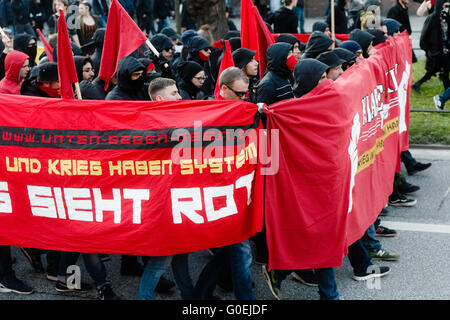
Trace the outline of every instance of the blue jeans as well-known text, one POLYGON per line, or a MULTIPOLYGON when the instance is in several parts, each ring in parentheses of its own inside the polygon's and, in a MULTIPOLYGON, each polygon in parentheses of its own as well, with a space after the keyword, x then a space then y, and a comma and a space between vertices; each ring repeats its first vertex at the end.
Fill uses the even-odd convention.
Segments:
POLYGON ((401 161, 404 163, 406 168, 410 168, 414 166, 417 162, 408 149, 407 151, 405 151, 401 152, 401 161))
MULTIPOLYGON (((97 289, 99 289, 106 284, 110 284, 110 282, 107 278, 106 269, 98 254, 94 253, 82 253, 83 260, 87 271, 94 282, 97 289)), ((75 265, 79 257, 80 253, 74 252, 61 252, 60 255, 58 275, 58 280, 66 283, 67 268, 71 265, 75 265)))
POLYGON ((380 224, 380 219, 377 218, 376 222, 370 226, 366 232, 363 236, 361 240, 365 248, 370 251, 373 251, 377 252, 382 249, 382 246, 380 242, 376 237, 376 230, 377 228, 380 224))
POLYGON ((313 269, 316 275, 318 280, 318 284, 320 300, 339 300, 339 293, 338 295, 337 285, 335 281, 334 268, 322 268, 318 269, 313 269))
POLYGON ((443 106, 446 102, 446 101, 450 100, 450 87, 446 89, 443 93, 439 95, 439 98, 443 106))
POLYGON ((160 33, 163 28, 170 26, 170 24, 169 17, 164 18, 166 19, 159 19, 157 24, 158 28, 157 34, 158 33, 160 33))
POLYGON ((293 10, 299 21, 299 23, 300 33, 303 34, 305 33, 304 24, 305 24, 304 9, 299 7, 293 7, 293 10))
POLYGON ((235 297, 239 300, 256 300, 253 290, 252 283, 251 272, 252 256, 250 244, 248 240, 228 246, 219 248, 214 255, 214 256, 207 264, 202 271, 195 287, 195 294, 197 299, 204 300, 212 299, 212 295, 218 280, 218 275, 225 272, 226 265, 226 259, 230 259, 230 266, 232 275, 232 279, 235 297))
POLYGON ((155 289, 161 277, 167 270, 170 263, 171 263, 174 276, 177 286, 180 291, 182 299, 187 300, 191 300, 194 298, 193 293, 193 284, 189 273, 188 260, 188 253, 180 254, 168 256, 161 256, 149 257, 142 276, 137 296, 138 300, 155 300, 155 289))

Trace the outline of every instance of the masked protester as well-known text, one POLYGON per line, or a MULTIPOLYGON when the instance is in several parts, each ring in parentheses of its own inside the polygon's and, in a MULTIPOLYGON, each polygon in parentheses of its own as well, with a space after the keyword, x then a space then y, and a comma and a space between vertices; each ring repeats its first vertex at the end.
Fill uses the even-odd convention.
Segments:
POLYGON ((333 41, 329 36, 322 32, 318 31, 314 31, 311 35, 306 45, 305 51, 303 55, 302 54, 302 58, 315 58, 320 54, 326 51, 328 51, 332 49, 333 41))
POLYGON ((92 62, 94 70, 95 77, 97 77, 99 72, 102 54, 105 34, 106 29, 105 28, 101 28, 96 30, 93 36, 94 45, 95 47, 94 52, 91 58, 92 58, 92 62))
POLYGON ((20 51, 28 55, 29 57, 30 66, 33 67, 37 64, 35 62, 37 54, 37 45, 36 38, 28 34, 22 33, 23 34, 18 34, 14 37, 13 44, 13 49, 16 50, 20 51))
POLYGON ((214 94, 215 88, 216 79, 212 75, 212 68, 210 58, 213 49, 207 40, 201 36, 195 36, 190 39, 188 47, 189 47, 187 60, 196 62, 203 66, 207 78, 204 83, 202 87, 202 91, 208 96, 212 96, 214 94))
MULTIPOLYGON (((38 75, 37 75, 36 79, 32 79, 24 88, 25 82, 22 85, 21 90, 21 94, 24 95, 43 97, 60 98, 60 86, 58 72, 58 68, 57 63, 53 62, 46 62, 36 67, 38 75)), ((34 73, 32 69, 32 74, 34 73)))
POLYGON ((191 61, 181 62, 178 68, 178 73, 181 80, 178 84, 179 88, 179 93, 183 100, 202 100, 205 96, 204 92, 201 89, 206 79, 205 71, 201 65, 195 62, 191 61))
POLYGON ((293 91, 296 98, 299 98, 308 93, 313 89, 319 84, 327 79, 327 75, 326 73, 329 67, 325 64, 315 59, 306 58, 308 59, 302 59, 297 65, 294 70, 294 81, 293 91))
POLYGON ((267 68, 266 73, 258 85, 257 96, 257 103, 265 103, 266 105, 270 105, 276 102, 294 97, 292 91, 291 84, 288 79, 294 68, 297 62, 292 51, 292 45, 285 43, 274 43, 267 50, 267 68))
POLYGON ((333 52, 340 58, 345 61, 342 65, 342 70, 345 71, 350 67, 355 64, 356 64, 356 60, 357 58, 355 54, 348 50, 343 48, 336 48, 331 51, 333 52))
POLYGON ((19 51, 13 50, 6 56, 5 63, 5 76, 0 82, 0 93, 13 94, 20 94, 20 85, 27 76, 30 70, 29 57, 25 54, 19 51))
POLYGON ((144 100, 146 99, 142 96, 143 88, 145 81, 145 76, 146 70, 143 64, 139 62, 136 58, 128 56, 128 57, 123 58, 119 61, 117 69, 117 86, 110 92, 106 95, 106 100, 144 100))
POLYGON ((349 36, 349 40, 353 40, 357 42, 358 42, 362 49, 364 58, 368 58, 371 53, 372 53, 373 47, 373 41, 376 37, 367 32, 359 29, 355 29, 350 32, 349 36))
POLYGON ((433 75, 439 72, 439 76, 446 90, 450 85, 449 77, 450 63, 450 31, 449 27, 450 23, 450 0, 437 0, 435 4, 435 10, 433 14, 429 15, 425 21, 420 38, 420 48, 426 52, 426 56, 427 58, 425 67, 426 71, 425 75, 411 86, 416 91, 420 93, 420 88, 423 83, 431 79, 433 75))
POLYGON ((300 40, 296 37, 290 34, 280 34, 276 39, 275 43, 281 42, 290 43, 293 47, 292 46, 293 53, 296 59, 299 60, 301 59, 302 53, 305 49, 306 45, 300 42, 300 40))

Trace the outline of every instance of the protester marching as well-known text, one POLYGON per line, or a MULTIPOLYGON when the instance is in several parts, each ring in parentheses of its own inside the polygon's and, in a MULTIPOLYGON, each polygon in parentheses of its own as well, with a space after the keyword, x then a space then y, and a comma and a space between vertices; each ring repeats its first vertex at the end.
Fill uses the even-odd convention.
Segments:
POLYGON ((237 8, 226 7, 228 31, 214 39, 212 26, 198 23, 187 1, 157 0, 97 0, 87 1, 1 0, 0 7, 2 50, 0 61, 1 166, 0 197, 0 293, 32 294, 36 290, 16 276, 11 248, 18 247, 36 271, 54 283, 56 293, 83 293, 94 290, 101 300, 123 300, 104 267, 112 255, 120 255, 120 275, 140 278, 135 300, 155 300, 155 294, 178 289, 183 300, 218 300, 216 287, 224 288, 239 300, 256 300, 251 270, 253 264, 261 265, 261 273, 274 299, 283 300, 283 284, 288 276, 305 285, 317 287, 319 300, 340 300, 339 283, 334 276, 345 256, 351 264, 351 279, 362 281, 383 277, 392 272, 388 262, 400 260, 400 255, 383 245, 383 237, 395 237, 398 232, 383 225, 383 218, 391 208, 416 206, 417 201, 411 194, 421 189, 400 172, 402 162, 411 176, 432 166, 417 160, 409 150, 409 94, 438 73, 445 90, 431 101, 441 111, 450 97, 450 0, 424 1, 416 14, 428 14, 419 44, 426 53, 426 74, 412 85, 412 66, 417 60, 413 52, 407 0, 395 0, 385 19, 379 15, 380 0, 333 0, 324 19, 305 32, 304 9, 308 0, 285 0, 273 11, 267 1, 241 0, 241 24, 237 26, 228 18, 237 8), (71 269, 81 258, 92 284, 81 282, 73 284, 71 269), (194 253, 205 250, 210 254, 194 280, 189 260, 194 253), (170 26, 176 10, 181 10, 181 34, 170 26), (37 55, 38 38, 44 49, 37 55), (174 282, 167 278, 166 272, 173 272, 174 282))

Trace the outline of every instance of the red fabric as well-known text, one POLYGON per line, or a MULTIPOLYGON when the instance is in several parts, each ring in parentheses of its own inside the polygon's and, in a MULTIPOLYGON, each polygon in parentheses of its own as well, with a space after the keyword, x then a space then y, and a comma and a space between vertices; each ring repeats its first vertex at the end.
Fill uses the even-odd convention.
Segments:
POLYGON ((222 72, 226 69, 234 66, 234 62, 231 50, 231 47, 228 40, 224 40, 224 45, 225 49, 223 58, 222 58, 216 83, 216 85, 214 95, 216 97, 220 96, 220 92, 219 79, 222 72))
POLYGON ((74 95, 72 85, 73 84, 78 82, 78 79, 72 52, 65 19, 64 14, 62 10, 60 10, 60 14, 58 18, 57 25, 58 30, 57 31, 58 35, 57 40, 57 52, 58 70, 60 86, 60 93, 62 98, 67 99, 74 99, 74 95))
MULTIPOLYGON (((309 39, 309 37, 312 35, 310 34, 291 34, 295 36, 299 39, 299 41, 306 44, 309 39)), ((343 41, 349 40, 349 34, 335 34, 336 39, 343 41)), ((272 34, 274 39, 275 39, 281 34, 272 34)))
POLYGON ((23 65, 28 58, 29 60, 29 56, 22 52, 15 50, 13 50, 7 54, 4 62, 5 68, 5 76, 0 82, 0 93, 13 94, 20 94, 20 84, 23 79, 20 79, 20 72, 23 65))
MULTIPOLYGON (((195 146, 203 135, 209 144, 213 136, 210 127, 224 132, 218 136, 229 142, 236 139, 226 131, 235 128, 249 129, 254 127, 257 105, 241 101, 187 101, 165 102, 80 100, 75 104, 69 100, 7 95, 0 95, 0 119, 2 130, 0 137, 0 157, 4 170, 0 170, 0 244, 79 252, 94 252, 155 256, 197 251, 242 242, 262 229, 262 183, 255 153, 242 151, 237 153, 236 161, 231 161, 227 154, 231 147, 219 148, 214 152, 206 145, 195 146), (177 141, 184 133, 174 133, 175 128, 191 128, 201 120, 202 127, 183 132, 194 142, 191 155, 182 167, 174 162, 181 149, 177 141), (117 203, 100 203, 98 195, 105 201, 115 199, 117 203), (122 170, 111 169, 120 162, 122 170), (138 194, 136 190, 141 190, 141 198, 129 196, 138 194), (196 167, 192 167, 192 159, 196 161, 196 167), (215 165, 207 165, 213 158, 215 165), (196 223, 189 214, 199 219, 196 223), (165 164, 161 167, 162 161, 173 161, 165 164)), ((241 140, 236 145, 250 147, 254 139, 241 140)))
POLYGON ((112 0, 108 15, 108 19, 106 28, 99 74, 99 78, 105 81, 106 87, 116 71, 117 65, 119 60, 129 55, 143 44, 147 39, 146 35, 141 30, 117 0, 112 0))
POLYGON ((223 49, 223 41, 225 40, 221 39, 212 44, 213 47, 217 49, 223 49))
POLYGON ((257 29, 256 22, 254 18, 253 8, 254 6, 251 0, 241 0, 241 17, 245 17, 241 21, 241 30, 240 28, 241 36, 241 47, 256 51, 258 50, 258 39, 255 35, 258 33, 257 29))
POLYGON ((36 29, 36 30, 40 38, 42 43, 43 43, 44 49, 48 58, 50 62, 53 62, 53 49, 44 36, 39 28, 36 29))
POLYGON ((257 32, 257 36, 258 48, 257 52, 259 64, 259 69, 261 80, 267 67, 267 57, 266 53, 269 46, 274 43, 274 39, 273 39, 272 35, 268 29, 267 26, 260 15, 259 10, 255 7, 253 7, 253 19, 255 20, 257 32))
POLYGON ((387 45, 379 49, 375 54, 350 68, 336 81, 326 80, 300 99, 291 99, 268 106, 268 123, 269 151, 274 147, 279 153, 279 161, 275 175, 266 175, 265 206, 265 222, 269 252, 269 269, 298 269, 332 267, 340 267, 349 245, 360 238, 377 217, 392 191, 394 176, 403 146, 401 136, 408 133, 399 133, 399 127, 407 124, 405 115, 409 113, 408 101, 402 105, 398 98, 410 84, 411 73, 407 71, 411 62, 411 38, 405 33, 395 38, 389 37, 387 45), (279 145, 271 139, 273 129, 279 129, 279 145), (396 83, 403 83, 396 88, 389 73, 392 69, 396 83))

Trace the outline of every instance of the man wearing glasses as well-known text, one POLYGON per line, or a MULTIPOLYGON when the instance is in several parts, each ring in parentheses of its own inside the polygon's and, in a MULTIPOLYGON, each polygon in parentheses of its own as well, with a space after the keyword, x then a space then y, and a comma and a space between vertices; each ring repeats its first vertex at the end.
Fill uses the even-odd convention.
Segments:
POLYGON ((220 93, 216 100, 244 100, 248 92, 249 81, 247 75, 240 69, 236 67, 231 67, 224 70, 221 74, 219 78, 220 93))

